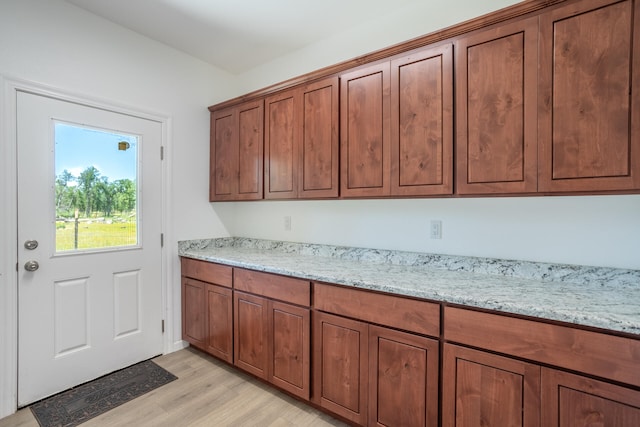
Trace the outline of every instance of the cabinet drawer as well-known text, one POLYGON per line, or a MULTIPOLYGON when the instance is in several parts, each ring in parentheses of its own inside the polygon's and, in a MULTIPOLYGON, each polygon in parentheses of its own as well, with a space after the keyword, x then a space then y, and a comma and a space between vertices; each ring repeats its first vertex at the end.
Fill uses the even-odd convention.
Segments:
POLYGON ((640 340, 638 340, 529 320, 453 307, 444 307, 444 336, 445 340, 473 346, 542 363, 582 372, 636 386, 640 386, 640 370, 638 366, 640 358, 640 340))
POLYGON ((181 258, 181 274, 184 276, 226 287, 232 287, 232 267, 226 266, 205 261, 191 259, 189 258, 181 258))
POLYGON ((440 309, 439 304, 406 298, 337 286, 314 283, 314 305, 316 309, 340 315, 351 317, 370 322, 431 336, 438 336, 440 331, 440 309))
POLYGON ((238 290, 294 304, 310 307, 310 282, 300 279, 284 276, 241 269, 236 269, 234 273, 234 288, 238 290))

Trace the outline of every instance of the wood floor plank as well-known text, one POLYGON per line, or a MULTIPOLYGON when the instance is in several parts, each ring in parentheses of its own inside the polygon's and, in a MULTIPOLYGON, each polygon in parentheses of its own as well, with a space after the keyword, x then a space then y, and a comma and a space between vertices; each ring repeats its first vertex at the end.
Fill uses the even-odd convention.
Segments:
MULTIPOLYGON (((293 427, 302 426, 316 427, 345 426, 347 425, 239 371, 220 361, 195 350, 188 348, 153 359, 155 363, 177 376, 176 380, 122 405, 83 424, 87 427, 109 426, 114 427, 134 426, 211 427, 241 426, 246 427, 293 427)), ((23 408, 15 414, 0 420, 0 427, 39 427, 29 408, 23 408)))

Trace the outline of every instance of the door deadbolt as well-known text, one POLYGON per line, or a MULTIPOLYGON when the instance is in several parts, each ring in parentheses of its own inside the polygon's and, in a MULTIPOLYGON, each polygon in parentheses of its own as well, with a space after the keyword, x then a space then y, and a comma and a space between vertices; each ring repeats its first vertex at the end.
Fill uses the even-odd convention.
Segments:
POLYGON ((38 262, 34 260, 29 260, 31 261, 27 261, 24 265, 25 270, 31 272, 38 270, 39 266, 38 262))
POLYGON ((38 241, 36 240, 26 240, 24 244, 25 249, 29 250, 33 250, 37 248, 38 246, 38 241))

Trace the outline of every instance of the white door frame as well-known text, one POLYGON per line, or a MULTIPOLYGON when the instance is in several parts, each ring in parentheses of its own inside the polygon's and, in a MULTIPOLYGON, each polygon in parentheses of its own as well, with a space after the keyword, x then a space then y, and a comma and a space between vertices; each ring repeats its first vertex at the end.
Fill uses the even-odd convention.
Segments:
POLYGON ((18 327, 17 250, 18 246, 17 237, 17 146, 16 123, 16 92, 22 91, 50 97, 87 106, 121 113, 158 122, 162 124, 162 144, 165 154, 162 169, 162 230, 165 244, 162 250, 161 274, 162 288, 162 316, 165 321, 165 332, 163 336, 163 354, 175 350, 173 328, 175 314, 169 308, 173 306, 170 284, 173 273, 173 264, 170 258, 173 251, 168 247, 173 240, 171 223, 169 217, 171 178, 171 156, 167 155, 171 150, 171 118, 167 115, 145 111, 83 94, 76 94, 24 80, 0 75, 0 129, 5 130, 0 136, 0 214, 0 274, 0 397, 0 419, 17 411, 18 351, 18 327))

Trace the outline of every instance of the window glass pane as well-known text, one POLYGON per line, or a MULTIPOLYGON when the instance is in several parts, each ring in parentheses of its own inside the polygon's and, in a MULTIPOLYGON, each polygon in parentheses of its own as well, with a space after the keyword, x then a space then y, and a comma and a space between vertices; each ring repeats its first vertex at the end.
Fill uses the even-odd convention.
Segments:
POLYGON ((54 122, 55 151, 55 242, 56 252, 78 251, 131 246, 138 246, 137 177, 137 158, 138 136, 100 130, 61 122, 54 122))

